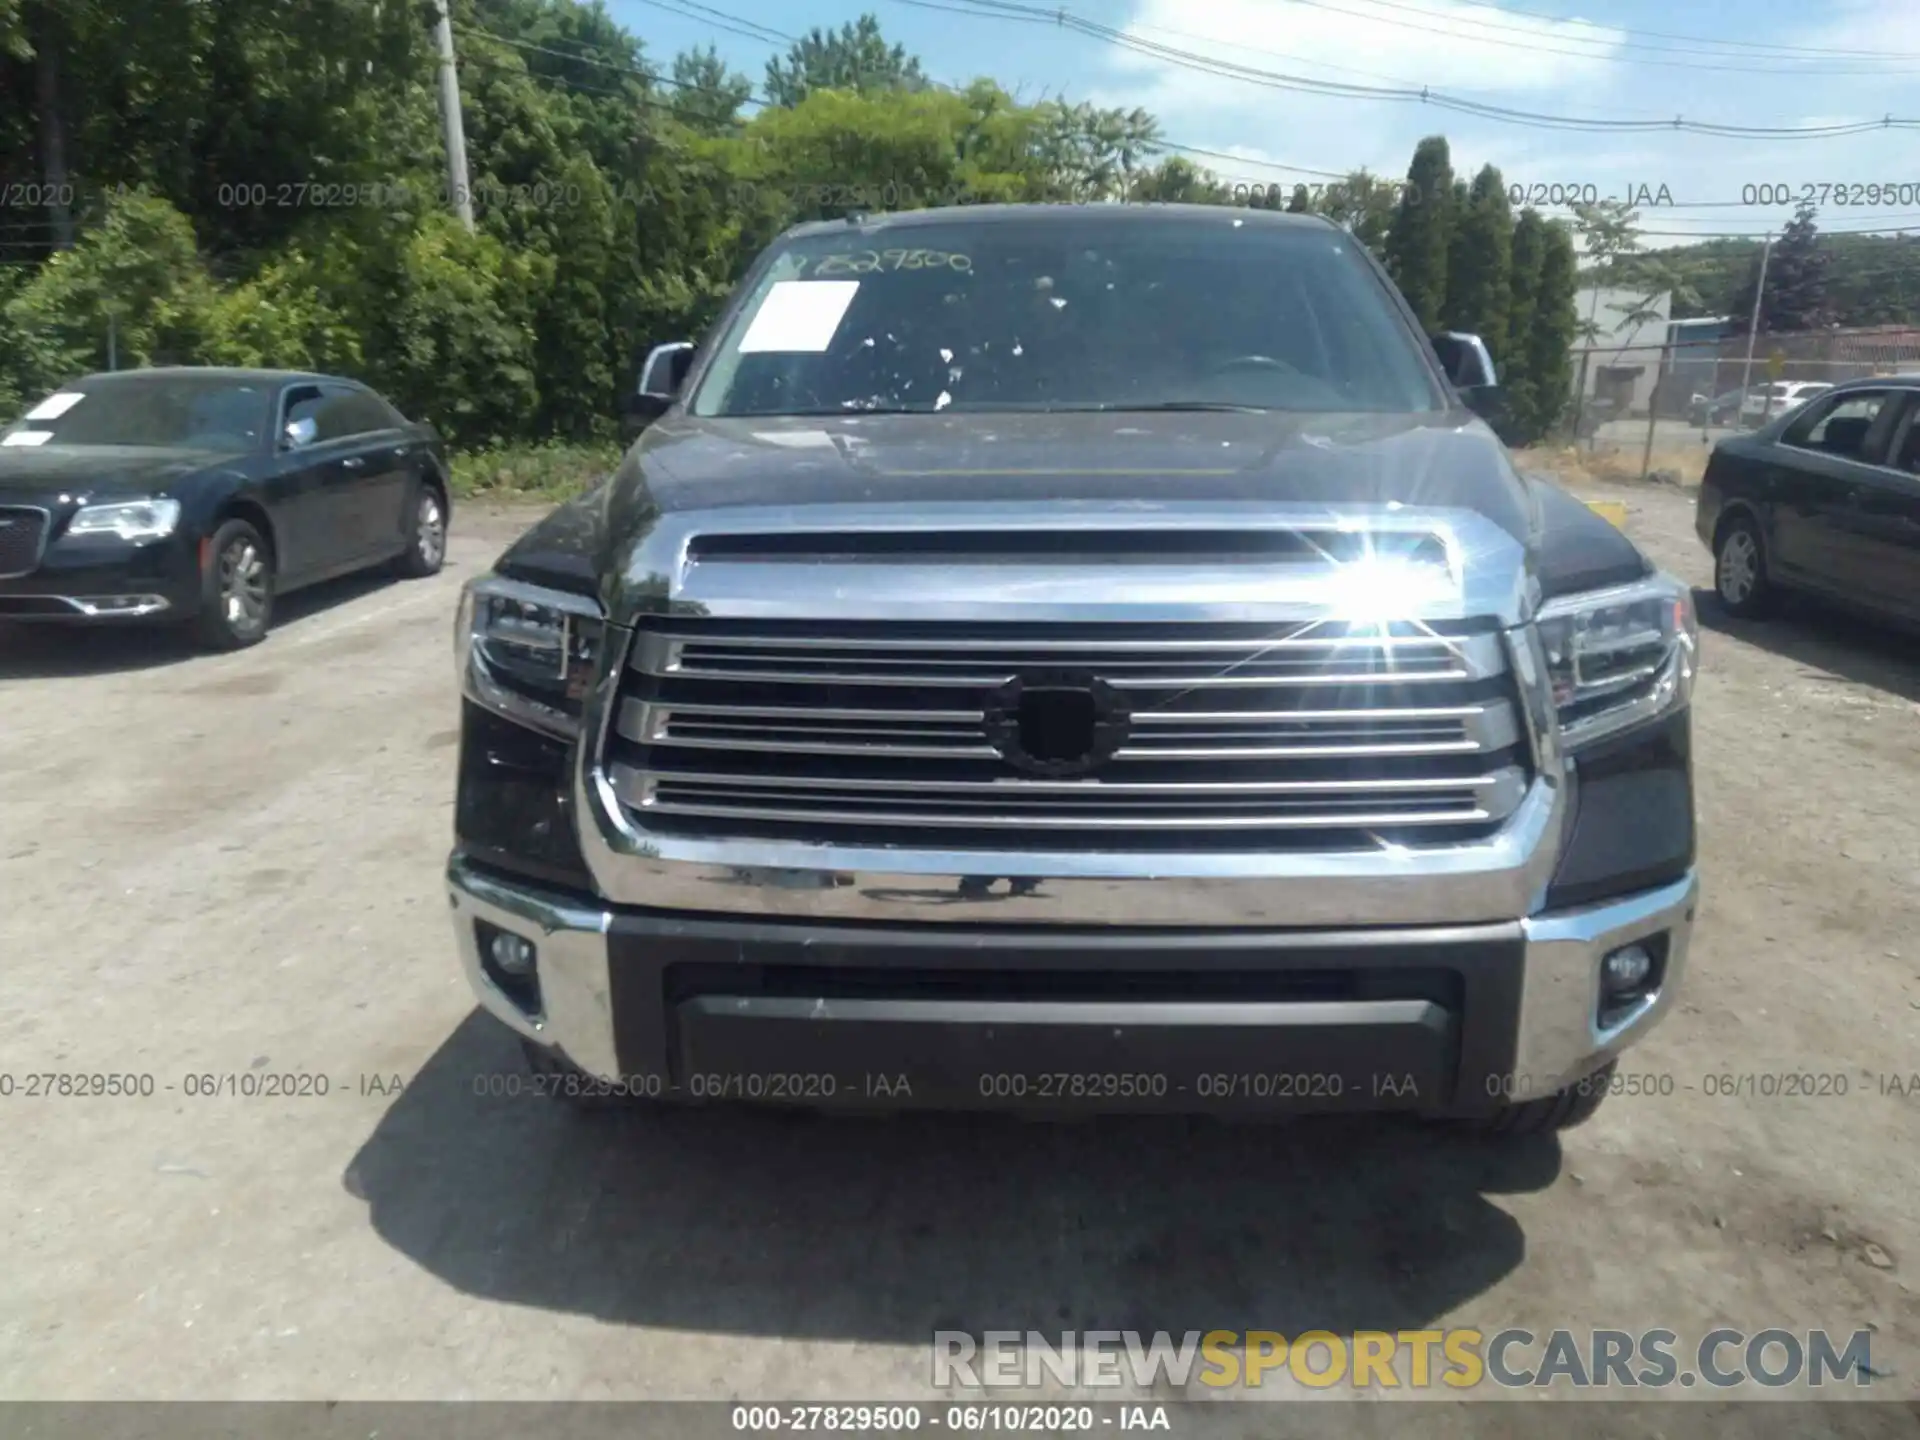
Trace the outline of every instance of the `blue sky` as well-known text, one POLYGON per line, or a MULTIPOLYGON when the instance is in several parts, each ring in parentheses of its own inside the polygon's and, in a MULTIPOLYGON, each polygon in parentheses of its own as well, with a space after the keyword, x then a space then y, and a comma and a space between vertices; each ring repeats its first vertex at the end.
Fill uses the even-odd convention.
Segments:
MULTIPOLYGON (((1365 0, 1067 0, 1067 12, 1119 29, 1141 41, 1275 72, 1375 86, 1421 87, 1519 111, 1618 120, 1698 120, 1742 126, 1805 127, 1920 115, 1920 0, 1365 0)), ((1419 137, 1442 132, 1451 142, 1456 169, 1496 163, 1510 184, 1591 186, 1602 198, 1664 189, 1673 203, 1642 208, 1650 244, 1681 234, 1758 233, 1789 218, 1792 204, 1749 204, 1748 186, 1906 184, 1906 202, 1821 207, 1826 229, 1920 228, 1920 129, 1812 139, 1721 137, 1672 131, 1583 133, 1454 114, 1415 103, 1302 94, 1208 73, 1051 25, 921 8, 897 0, 714 0, 706 8, 790 34, 839 25, 869 10, 943 82, 989 75, 1017 94, 1144 106, 1159 116, 1167 138, 1226 155, 1193 157, 1232 180, 1293 183, 1360 166, 1400 176, 1419 137)), ((645 41, 656 64, 683 48, 710 43, 757 82, 778 46, 725 31, 717 20, 672 12, 687 0, 607 0, 609 11, 645 41)))

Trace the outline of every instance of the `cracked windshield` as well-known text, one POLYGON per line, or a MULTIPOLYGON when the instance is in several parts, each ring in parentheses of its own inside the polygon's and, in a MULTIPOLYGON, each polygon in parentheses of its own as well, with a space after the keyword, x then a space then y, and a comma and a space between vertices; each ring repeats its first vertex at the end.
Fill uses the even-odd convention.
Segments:
POLYGON ((915 226, 876 238, 850 226, 845 234, 810 236, 782 249, 752 292, 692 409, 696 415, 750 415, 1022 410, 1277 409, 1310 411, 1438 409, 1439 394, 1393 309, 1389 290, 1365 263, 1354 240, 1335 231, 1256 228, 1223 215, 1217 220, 1131 226, 1098 219, 957 226, 915 226))
POLYGON ((1920 1440, 1920 0, 0 0, 0 1233, 0 1440, 680 1440, 807 1433, 1265 1440, 1920 1440))

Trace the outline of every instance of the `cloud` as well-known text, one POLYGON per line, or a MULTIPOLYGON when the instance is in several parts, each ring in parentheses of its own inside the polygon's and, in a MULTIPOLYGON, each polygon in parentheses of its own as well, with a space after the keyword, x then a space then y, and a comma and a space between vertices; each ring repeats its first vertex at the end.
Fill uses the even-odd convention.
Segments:
MULTIPOLYGON (((1090 41, 1097 103, 1145 107, 1160 117, 1167 137, 1235 158, 1191 157, 1231 180, 1314 184, 1314 170, 1402 175, 1420 136, 1446 134, 1458 173, 1493 162, 1511 185, 1576 187, 1604 198, 1661 192, 1678 205, 1642 209, 1644 228, 1686 234, 1757 231, 1785 223, 1792 205, 1741 205, 1756 185, 1801 187, 1915 178, 1909 159, 1920 139, 1910 130, 1811 140, 1719 138, 1682 132, 1590 133, 1515 125, 1404 102, 1320 96, 1270 88, 1090 41)), ((1580 117, 1662 119, 1675 115, 1734 124, 1812 126, 1920 112, 1909 82, 1888 74, 1763 77, 1745 72, 1638 63, 1665 58, 1627 45, 1652 43, 1643 35, 1588 21, 1549 21, 1459 0, 1299 0, 1137 0, 1125 33, 1137 40, 1282 74, 1376 86, 1421 86, 1517 109, 1580 117)), ((1797 30, 1772 27, 1756 41, 1863 53, 1808 59, 1814 69, 1863 69, 1920 54, 1920 0, 1820 0, 1797 30)), ((1840 207, 1829 201, 1818 215, 1823 228, 1920 224, 1920 207, 1840 207)), ((1784 55, 1729 49, 1707 60, 1737 66, 1774 67, 1791 63, 1784 55)))
MULTIPOLYGON (((1124 30, 1131 39, 1233 63, 1309 77, 1374 84, 1426 86, 1512 96, 1562 92, 1570 86, 1606 83, 1608 59, 1627 38, 1624 31, 1584 21, 1538 20, 1484 5, 1441 0, 1396 0, 1395 10, 1378 11, 1256 0, 1210 0, 1204 7, 1185 0, 1145 0, 1124 30)), ((1135 53, 1117 50, 1112 63, 1123 72, 1154 74, 1156 84, 1179 86, 1191 97, 1229 106, 1250 89, 1135 53)))

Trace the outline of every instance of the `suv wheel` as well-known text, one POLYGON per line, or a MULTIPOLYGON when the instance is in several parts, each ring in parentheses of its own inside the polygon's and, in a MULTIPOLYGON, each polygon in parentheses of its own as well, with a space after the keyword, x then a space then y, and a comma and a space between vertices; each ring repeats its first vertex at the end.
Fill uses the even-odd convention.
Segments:
POLYGON ((1773 591, 1767 574, 1764 543, 1758 524, 1750 515, 1739 515, 1722 527, 1714 551, 1715 589, 1721 605, 1733 616, 1757 619, 1771 608, 1773 591))

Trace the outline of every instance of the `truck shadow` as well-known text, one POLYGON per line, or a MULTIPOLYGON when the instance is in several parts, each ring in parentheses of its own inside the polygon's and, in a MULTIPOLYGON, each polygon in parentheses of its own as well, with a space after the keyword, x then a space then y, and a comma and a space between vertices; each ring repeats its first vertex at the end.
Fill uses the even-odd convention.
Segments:
POLYGON ((1420 1328, 1495 1284, 1524 1259, 1522 1229, 1485 1195, 1543 1189, 1559 1173, 1560 1146, 1551 1136, 1497 1147, 1413 1123, 1342 1119, 1244 1125, 1154 1117, 1042 1123, 998 1116, 833 1117, 717 1108, 580 1114, 548 1097, 483 1093, 526 1074, 514 1039, 476 1010, 406 1084, 342 1177, 388 1245, 467 1294, 633 1325, 752 1335, 930 1344, 935 1329, 1335 1330, 1420 1328))

